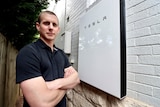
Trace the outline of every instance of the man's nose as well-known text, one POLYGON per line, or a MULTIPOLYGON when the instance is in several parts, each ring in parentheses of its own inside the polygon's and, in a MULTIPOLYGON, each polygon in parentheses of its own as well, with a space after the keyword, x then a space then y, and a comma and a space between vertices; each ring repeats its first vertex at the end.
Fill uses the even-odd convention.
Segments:
POLYGON ((50 29, 54 28, 53 27, 52 23, 50 23, 49 26, 50 29))

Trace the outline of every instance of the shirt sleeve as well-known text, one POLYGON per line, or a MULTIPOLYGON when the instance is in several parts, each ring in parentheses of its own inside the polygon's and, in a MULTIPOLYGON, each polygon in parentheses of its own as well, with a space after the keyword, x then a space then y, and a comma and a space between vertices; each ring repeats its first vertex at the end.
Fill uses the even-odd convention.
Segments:
POLYGON ((63 52, 65 59, 65 68, 70 67, 68 66, 72 66, 71 65, 66 54, 63 52))
POLYGON ((40 76, 42 76, 40 69, 40 58, 37 51, 35 49, 31 48, 31 45, 29 45, 25 47, 20 50, 16 58, 16 83, 19 83, 25 80, 40 76))

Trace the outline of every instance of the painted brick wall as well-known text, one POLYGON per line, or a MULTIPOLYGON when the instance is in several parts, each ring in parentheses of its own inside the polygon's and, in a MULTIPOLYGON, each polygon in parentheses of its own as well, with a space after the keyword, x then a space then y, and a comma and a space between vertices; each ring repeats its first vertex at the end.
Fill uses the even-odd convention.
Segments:
MULTIPOLYGON (((126 101, 123 100, 121 101, 115 99, 109 100, 111 96, 92 88, 83 84, 77 88, 72 91, 69 91, 68 97, 70 105, 69 107, 95 107, 96 104, 102 107, 119 107, 121 106, 116 104, 122 104, 122 107, 150 107, 139 102, 143 102, 147 104, 152 105, 155 107, 159 107, 160 103, 160 0, 126 0, 126 22, 127 56, 127 97, 136 99, 134 100, 130 99, 126 101), (103 93, 99 96, 98 93, 103 93), (101 101, 98 99, 100 96, 101 101), (93 96, 98 96, 97 98, 93 96)), ((87 0, 66 0, 66 6, 67 4, 66 12, 65 31, 72 31, 72 50, 71 54, 69 58, 75 61, 73 65, 77 70, 78 62, 78 48, 79 26, 79 19, 85 12, 88 6, 87 0)), ((90 7, 94 6, 98 2, 96 2, 90 7)), ((96 0, 99 1, 101 0, 96 0)))
POLYGON ((74 61, 75 61, 73 65, 77 70, 78 66, 78 49, 79 33, 79 24, 80 18, 84 12, 86 8, 86 1, 84 0, 67 0, 67 6, 69 6, 69 8, 66 8, 66 18, 70 19, 67 21, 66 22, 66 31, 70 31, 72 32, 71 43, 72 43, 71 52, 70 59, 74 59, 74 61))
POLYGON ((127 83, 128 85, 127 90, 128 96, 147 103, 156 106, 154 107, 159 107, 160 103, 160 51, 160 0, 126 0, 126 15, 127 45, 127 70, 128 75, 127 83))

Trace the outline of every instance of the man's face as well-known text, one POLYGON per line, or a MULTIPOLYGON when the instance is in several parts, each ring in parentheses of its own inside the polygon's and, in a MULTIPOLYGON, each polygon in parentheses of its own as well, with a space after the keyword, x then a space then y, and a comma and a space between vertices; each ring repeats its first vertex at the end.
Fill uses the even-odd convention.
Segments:
POLYGON ((40 37, 44 39, 46 41, 54 41, 56 37, 56 36, 59 32, 60 28, 59 27, 58 18, 54 15, 49 14, 47 13, 43 13, 41 16, 41 22, 40 23, 36 23, 36 27, 40 34, 40 37))

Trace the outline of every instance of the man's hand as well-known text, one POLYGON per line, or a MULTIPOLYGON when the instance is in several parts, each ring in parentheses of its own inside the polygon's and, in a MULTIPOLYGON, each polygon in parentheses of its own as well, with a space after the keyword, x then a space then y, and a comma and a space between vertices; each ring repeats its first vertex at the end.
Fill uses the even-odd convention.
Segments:
POLYGON ((63 71, 65 72, 64 77, 68 82, 68 85, 67 85, 61 88, 64 89, 71 89, 78 85, 80 82, 79 75, 78 77, 78 72, 71 66, 67 68, 63 71))
POLYGON ((72 67, 69 67, 64 70, 65 74, 64 72, 64 78, 66 78, 73 74, 74 72, 78 72, 72 67))
POLYGON ((79 75, 78 77, 78 72, 71 66, 67 68, 63 71, 66 72, 64 74, 64 78, 60 78, 52 81, 50 82, 46 82, 47 85, 49 89, 71 89, 78 85, 80 82, 79 75))

